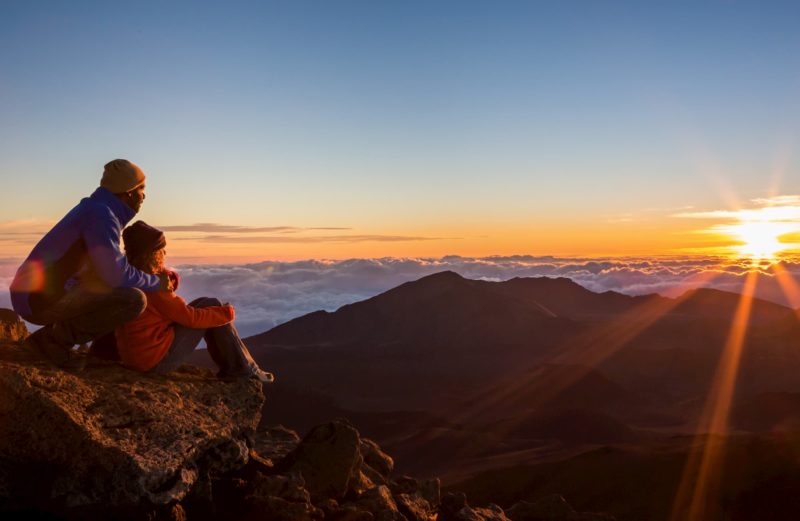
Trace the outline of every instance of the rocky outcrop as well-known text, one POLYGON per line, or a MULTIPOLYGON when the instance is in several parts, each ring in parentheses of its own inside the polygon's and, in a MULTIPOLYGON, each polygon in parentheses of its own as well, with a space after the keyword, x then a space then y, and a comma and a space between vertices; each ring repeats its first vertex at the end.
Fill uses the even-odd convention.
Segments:
POLYGON ((264 398, 260 384, 254 379, 228 383, 217 380, 210 371, 186 366, 166 377, 132 372, 112 362, 96 359, 82 352, 68 370, 53 367, 23 346, 24 324, 13 316, 3 317, 0 341, 0 516, 50 514, 53 519, 97 520, 198 521, 222 519, 260 521, 599 521, 610 517, 581 517, 560 498, 534 503, 519 503, 505 513, 499 506, 472 507, 461 493, 441 494, 439 480, 394 475, 394 461, 373 441, 363 438, 345 418, 316 426, 302 439, 294 432, 279 426, 256 430, 264 398))
POLYGON ((215 378, 210 371, 188 368, 165 377, 140 374, 111 363, 87 358, 82 369, 64 370, 52 367, 18 344, 6 342, 0 346, 0 507, 13 510, 31 505, 54 511, 126 510, 131 507, 170 505, 182 500, 206 478, 235 470, 248 462, 251 442, 264 400, 260 384, 253 380, 225 383, 215 378))
POLYGON ((22 340, 29 334, 25 324, 14 311, 4 308, 0 308, 0 341, 5 341, 14 342, 22 340))
POLYGON ((482 508, 474 508, 468 505, 466 496, 462 493, 449 493, 443 497, 441 507, 437 521, 509 521, 504 512, 499 506, 492 504, 482 508))

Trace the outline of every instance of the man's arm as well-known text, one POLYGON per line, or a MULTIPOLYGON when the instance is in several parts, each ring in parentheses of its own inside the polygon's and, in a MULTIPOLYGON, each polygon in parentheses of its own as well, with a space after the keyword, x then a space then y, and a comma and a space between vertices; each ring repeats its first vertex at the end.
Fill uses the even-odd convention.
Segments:
POLYGON ((83 232, 83 237, 91 260, 97 273, 102 280, 111 287, 121 287, 138 288, 142 290, 151 292, 160 290, 165 284, 161 277, 145 273, 130 265, 120 249, 120 225, 110 210, 102 208, 93 212, 83 232))

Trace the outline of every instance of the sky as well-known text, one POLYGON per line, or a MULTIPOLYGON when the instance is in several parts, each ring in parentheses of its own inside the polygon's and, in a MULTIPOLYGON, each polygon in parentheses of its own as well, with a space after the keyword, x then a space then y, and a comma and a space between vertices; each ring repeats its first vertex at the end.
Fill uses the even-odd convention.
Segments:
POLYGON ((448 268, 472 279, 503 280, 518 276, 566 276, 594 291, 674 295, 700 285, 738 292, 746 271, 759 272, 758 296, 795 307, 800 306, 800 290, 790 295, 763 263, 783 259, 782 270, 800 282, 800 60, 800 7, 790 2, 487 2, 457 1, 108 2, 0 0, 0 307, 10 306, 7 287, 22 259, 55 222, 98 186, 105 162, 126 157, 147 173, 147 197, 138 218, 166 231, 168 263, 181 271, 183 297, 215 296, 236 304, 239 331, 250 335, 316 309, 332 310, 431 273, 448 268))
POLYGON ((176 259, 215 262, 462 255, 647 255, 699 253, 737 244, 731 234, 709 233, 739 217, 720 213, 765 207, 767 201, 800 193, 797 156, 800 117, 799 6, 778 2, 478 2, 85 2, 1 1, 0 12, 0 257, 24 257, 40 235, 97 185, 105 162, 117 157, 131 159, 147 172, 147 201, 138 217, 167 231, 170 255, 176 259))

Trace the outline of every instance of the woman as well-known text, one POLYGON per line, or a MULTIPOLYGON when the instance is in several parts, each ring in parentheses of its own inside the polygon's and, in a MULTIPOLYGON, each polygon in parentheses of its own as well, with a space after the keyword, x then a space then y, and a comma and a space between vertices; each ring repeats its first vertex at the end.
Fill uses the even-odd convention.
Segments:
MULTIPOLYGON (((235 314, 233 306, 213 298, 200 298, 188 304, 173 291, 147 292, 147 307, 140 316, 116 329, 115 333, 119 354, 123 365, 138 371, 165 374, 179 367, 190 355, 202 339, 206 340, 208 352, 219 368, 218 376, 223 379, 255 378, 267 384, 274 381, 273 375, 260 369, 252 358, 233 325, 235 314)), ((123 231, 124 248, 129 263, 144 272, 152 274, 167 273, 172 281, 172 290, 177 289, 179 279, 176 273, 166 269, 164 265, 166 240, 163 232, 138 220, 123 231)))

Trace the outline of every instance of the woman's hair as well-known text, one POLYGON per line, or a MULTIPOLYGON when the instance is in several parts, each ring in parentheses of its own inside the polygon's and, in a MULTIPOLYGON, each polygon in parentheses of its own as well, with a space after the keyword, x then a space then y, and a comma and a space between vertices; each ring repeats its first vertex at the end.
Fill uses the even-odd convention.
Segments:
POLYGON ((166 253, 164 247, 157 250, 139 254, 134 256, 128 255, 128 262, 133 266, 140 270, 152 274, 162 273, 165 269, 164 260, 166 253))

